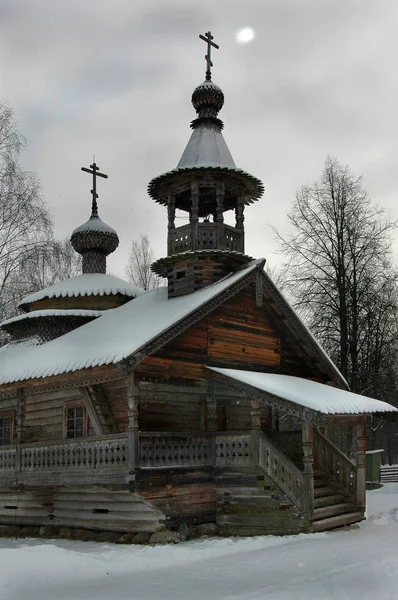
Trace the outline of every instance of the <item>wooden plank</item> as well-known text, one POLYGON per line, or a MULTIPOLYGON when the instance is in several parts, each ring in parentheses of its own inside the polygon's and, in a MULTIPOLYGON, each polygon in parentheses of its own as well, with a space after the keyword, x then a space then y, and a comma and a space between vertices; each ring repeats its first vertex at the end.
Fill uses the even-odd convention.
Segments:
POLYGON ((95 431, 95 435, 99 436, 105 434, 104 428, 98 416, 92 401, 90 393, 86 387, 80 387, 79 390, 85 407, 89 416, 90 421, 95 431))

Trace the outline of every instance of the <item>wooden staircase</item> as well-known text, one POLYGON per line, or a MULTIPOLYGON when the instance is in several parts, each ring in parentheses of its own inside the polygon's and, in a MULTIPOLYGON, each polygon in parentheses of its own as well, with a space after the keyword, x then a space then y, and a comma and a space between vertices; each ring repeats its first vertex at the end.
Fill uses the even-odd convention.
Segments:
POLYGON ((314 465, 314 500, 313 523, 312 528, 314 532, 324 531, 352 524, 363 520, 363 515, 354 504, 352 499, 344 491, 327 473, 323 471, 316 465, 314 465))

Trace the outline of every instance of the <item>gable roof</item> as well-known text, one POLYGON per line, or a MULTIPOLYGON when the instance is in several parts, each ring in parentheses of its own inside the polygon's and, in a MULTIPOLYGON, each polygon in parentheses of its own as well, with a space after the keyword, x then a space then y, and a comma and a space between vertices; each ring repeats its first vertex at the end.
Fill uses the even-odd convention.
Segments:
POLYGON ((246 385, 308 409, 327 415, 349 415, 390 412, 398 412, 397 408, 385 402, 354 393, 310 380, 286 375, 220 368, 208 367, 212 371, 224 376, 230 380, 246 385))
MULTIPOLYGON (((118 308, 110 309, 93 321, 51 341, 38 346, 29 346, 21 344, 11 344, 0 349, 0 386, 16 382, 55 376, 103 365, 118 364, 123 369, 130 369, 183 332, 219 305, 255 280, 256 273, 261 277, 264 261, 260 259, 251 263, 245 268, 228 276, 214 284, 191 294, 168 300, 166 287, 145 292, 118 308)), ((291 320, 297 320, 296 328, 307 336, 307 345, 311 356, 317 356, 321 363, 324 371, 329 373, 331 378, 344 385, 344 380, 336 367, 312 336, 308 336, 308 331, 283 298, 279 295, 279 306, 291 320)), ((269 279, 263 273, 264 281, 269 279)))

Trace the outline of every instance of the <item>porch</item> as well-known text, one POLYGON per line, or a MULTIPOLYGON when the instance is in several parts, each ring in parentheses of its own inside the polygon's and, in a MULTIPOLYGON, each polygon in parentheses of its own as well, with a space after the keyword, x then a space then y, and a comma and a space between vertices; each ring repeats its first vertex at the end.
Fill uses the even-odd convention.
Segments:
MULTIPOLYGON (((245 505, 253 501, 253 492, 261 505, 261 493, 268 507, 272 497, 277 510, 294 509, 296 522, 302 522, 301 530, 309 530, 314 520, 313 528, 319 530, 324 516, 338 516, 338 524, 360 520, 364 511, 364 468, 360 452, 355 463, 348 458, 319 431, 308 423, 303 423, 301 441, 303 462, 298 466, 258 428, 255 413, 251 431, 231 432, 214 432, 187 434, 172 432, 139 432, 135 438, 128 434, 120 434, 61 441, 49 444, 33 443, 0 448, 0 487, 21 490, 37 487, 75 485, 115 485, 135 489, 136 478, 145 478, 156 472, 160 474, 168 471, 185 473, 205 470, 209 472, 217 496, 217 487, 223 488, 217 508, 222 520, 228 524, 234 517, 234 508, 241 510, 241 498, 237 498, 234 488, 225 486, 225 477, 229 481, 236 476, 246 489, 245 505), (336 515, 327 503, 327 498, 344 498, 338 504, 352 507, 348 514, 336 515), (255 473, 255 486, 250 492, 246 476, 255 473), (273 485, 280 491, 276 501, 274 493, 263 493, 273 485), (326 494, 320 495, 319 483, 326 494)), ((343 509, 339 505, 337 513, 343 509)))

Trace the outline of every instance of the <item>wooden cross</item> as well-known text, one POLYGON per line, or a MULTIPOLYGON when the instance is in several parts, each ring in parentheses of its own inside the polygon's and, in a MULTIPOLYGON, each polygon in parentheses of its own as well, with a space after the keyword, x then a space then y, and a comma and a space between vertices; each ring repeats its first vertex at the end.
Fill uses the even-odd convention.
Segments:
POLYGON ((91 168, 81 167, 82 171, 89 173, 93 175, 93 189, 90 191, 93 197, 92 202, 92 217, 98 217, 98 210, 97 201, 98 195, 96 192, 96 179, 98 176, 104 178, 108 178, 108 175, 99 172, 99 168, 96 164, 94 159, 92 166, 91 164, 90 167, 91 168))
POLYGON ((208 32, 203 35, 201 33, 198 37, 207 43, 207 53, 205 56, 207 66, 206 75, 206 80, 211 82, 211 68, 213 64, 211 60, 211 47, 219 49, 218 45, 212 41, 214 39, 209 30, 208 32))

